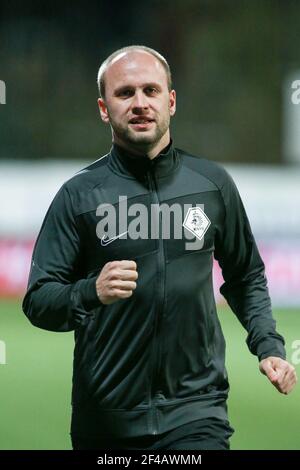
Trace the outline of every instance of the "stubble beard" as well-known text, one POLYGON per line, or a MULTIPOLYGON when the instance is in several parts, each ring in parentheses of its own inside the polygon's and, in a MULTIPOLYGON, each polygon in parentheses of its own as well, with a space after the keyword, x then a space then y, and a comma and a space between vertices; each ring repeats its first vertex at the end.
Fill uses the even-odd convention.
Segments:
POLYGON ((110 120, 110 124, 114 135, 118 141, 121 141, 129 146, 142 151, 148 151, 157 145, 157 144, 162 138, 166 133, 169 128, 170 122, 170 117, 168 116, 163 118, 160 122, 155 121, 154 125, 156 129, 148 131, 135 131, 130 128, 130 124, 123 126, 117 124, 112 120, 110 120))

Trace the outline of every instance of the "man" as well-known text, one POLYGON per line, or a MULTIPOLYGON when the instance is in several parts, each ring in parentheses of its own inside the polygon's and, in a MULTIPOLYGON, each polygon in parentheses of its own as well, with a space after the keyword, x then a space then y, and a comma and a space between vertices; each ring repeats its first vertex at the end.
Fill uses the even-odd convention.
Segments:
POLYGON ((227 414, 228 379, 224 363, 225 343, 216 311, 212 281, 213 256, 219 261, 225 282, 220 290, 248 333, 247 342, 250 351, 258 356, 260 369, 281 393, 288 394, 296 383, 295 369, 285 360, 284 338, 275 331, 264 270, 238 191, 230 176, 218 165, 175 148, 171 139, 169 125, 176 108, 176 95, 172 87, 169 67, 165 59, 154 50, 141 46, 131 46, 117 51, 104 61, 98 75, 100 97, 98 101, 102 120, 111 126, 113 146, 110 152, 77 174, 63 185, 50 206, 35 245, 27 293, 23 302, 23 310, 34 326, 55 331, 75 331, 71 437, 74 449, 101 448, 140 449, 229 449, 229 438, 233 432, 227 414))

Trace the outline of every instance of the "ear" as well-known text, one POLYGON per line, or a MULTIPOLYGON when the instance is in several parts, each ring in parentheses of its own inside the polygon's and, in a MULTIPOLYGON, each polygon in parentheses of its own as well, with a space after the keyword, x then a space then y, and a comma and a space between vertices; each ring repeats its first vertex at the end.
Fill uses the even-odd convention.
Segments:
POLYGON ((169 94, 169 102, 170 116, 174 116, 174 115, 176 111, 176 94, 175 90, 171 90, 169 94))
POLYGON ((103 122, 108 123, 109 123, 109 117, 106 105, 103 99, 102 98, 98 98, 98 104, 101 118, 103 122))

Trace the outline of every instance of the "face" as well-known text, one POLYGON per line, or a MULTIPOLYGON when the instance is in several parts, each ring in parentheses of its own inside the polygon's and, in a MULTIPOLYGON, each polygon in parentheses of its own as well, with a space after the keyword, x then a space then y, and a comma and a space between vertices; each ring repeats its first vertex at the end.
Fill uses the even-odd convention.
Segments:
POLYGON ((141 51, 130 52, 118 55, 105 71, 105 98, 98 101, 101 117, 104 122, 110 124, 114 142, 126 148, 136 152, 146 152, 152 149, 159 151, 169 144, 170 136, 169 125, 171 116, 175 115, 176 103, 175 90, 168 91, 167 77, 165 70, 160 62, 151 54, 141 51))

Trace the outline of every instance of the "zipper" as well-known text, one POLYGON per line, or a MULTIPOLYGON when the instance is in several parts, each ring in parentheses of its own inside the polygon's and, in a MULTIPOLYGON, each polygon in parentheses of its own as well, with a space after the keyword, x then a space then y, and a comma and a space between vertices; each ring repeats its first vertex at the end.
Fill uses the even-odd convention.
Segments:
POLYGON ((157 275, 156 307, 155 311, 153 344, 152 344, 150 385, 149 396, 149 400, 151 416, 150 426, 152 434, 158 434, 158 420, 155 403, 155 393, 156 381, 160 363, 159 360, 159 339, 157 330, 158 328, 160 318, 162 314, 165 294, 165 260, 164 245, 162 237, 162 215, 160 209, 160 203, 155 176, 154 177, 153 161, 151 161, 150 169, 148 172, 148 181, 152 196, 151 201, 153 200, 159 212, 159 217, 155 219, 157 220, 159 225, 158 230, 158 242, 157 275))

